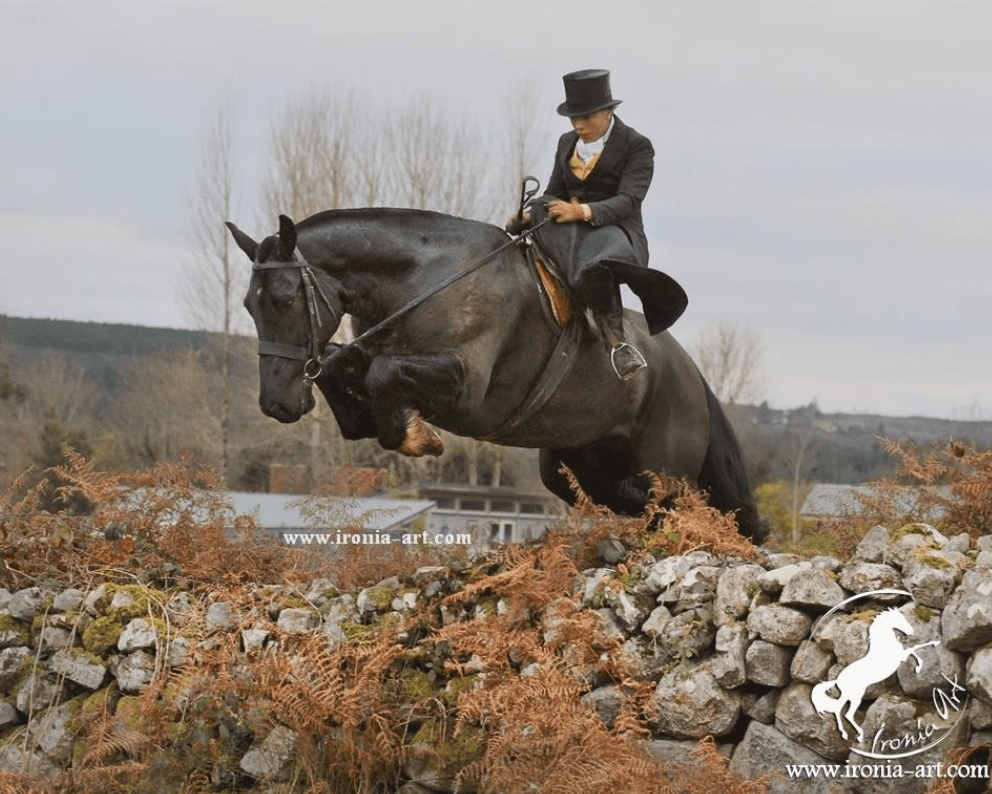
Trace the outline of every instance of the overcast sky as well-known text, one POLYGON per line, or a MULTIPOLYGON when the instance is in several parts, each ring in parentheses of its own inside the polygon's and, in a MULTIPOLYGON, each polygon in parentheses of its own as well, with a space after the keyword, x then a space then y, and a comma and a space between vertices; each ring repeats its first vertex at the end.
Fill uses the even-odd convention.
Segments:
MULTIPOLYGON (((654 265, 681 281, 691 305, 672 333, 689 344, 701 330, 724 320, 755 330, 764 344, 765 397, 773 407, 793 407, 816 400, 822 410, 992 419, 992 360, 988 311, 992 292, 992 59, 992 2, 956 0, 690 1, 398 2, 233 2, 15 2, 0 0, 0 120, 0 314, 186 327, 179 291, 187 243, 184 194, 193 185, 201 129, 222 102, 233 100, 242 108, 241 152, 248 172, 264 168, 269 120, 287 98, 313 85, 352 90, 386 101, 420 92, 497 124, 508 85, 533 83, 548 97, 547 114, 534 123, 565 131, 553 108, 562 100, 561 74, 581 67, 609 67, 623 119, 653 140, 657 153, 655 180, 644 208, 654 265)), ((258 237, 256 206, 236 220, 258 237)), ((553 135, 541 179, 550 174, 553 135)))

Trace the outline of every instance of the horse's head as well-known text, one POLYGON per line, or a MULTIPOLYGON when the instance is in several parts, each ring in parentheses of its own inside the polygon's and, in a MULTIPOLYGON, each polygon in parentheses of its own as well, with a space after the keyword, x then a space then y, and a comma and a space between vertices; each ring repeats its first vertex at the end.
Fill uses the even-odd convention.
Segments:
POLYGON ((914 631, 906 616, 896 608, 889 608, 877 615, 872 622, 871 629, 877 628, 888 630, 897 630, 907 637, 913 635, 914 631))
POLYGON ((237 244, 253 262, 252 273, 244 303, 254 321, 259 341, 260 406, 263 413, 282 422, 295 422, 315 406, 311 385, 320 372, 319 355, 340 324, 342 313, 342 289, 340 283, 310 266, 298 251, 296 227, 288 217, 281 215, 279 233, 257 243, 233 224, 226 223, 237 244))

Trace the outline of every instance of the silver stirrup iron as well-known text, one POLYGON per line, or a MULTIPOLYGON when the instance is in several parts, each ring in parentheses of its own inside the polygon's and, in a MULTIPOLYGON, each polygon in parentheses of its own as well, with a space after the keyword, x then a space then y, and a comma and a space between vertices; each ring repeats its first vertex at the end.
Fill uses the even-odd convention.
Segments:
POLYGON ((617 377, 622 380, 627 380, 631 378, 643 369, 647 368, 647 363, 640 351, 635 347, 629 343, 623 342, 612 348, 610 355, 611 364, 617 377), (635 359, 635 367, 625 370, 625 374, 621 374, 616 363, 616 358, 617 354, 626 348, 635 359))

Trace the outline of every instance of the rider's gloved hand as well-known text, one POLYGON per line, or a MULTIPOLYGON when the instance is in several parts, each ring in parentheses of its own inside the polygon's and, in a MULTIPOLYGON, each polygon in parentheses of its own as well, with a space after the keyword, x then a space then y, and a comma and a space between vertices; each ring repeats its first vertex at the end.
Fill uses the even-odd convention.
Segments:
POLYGON ((505 230, 512 235, 518 235, 531 225, 532 221, 532 217, 529 211, 524 211, 522 218, 517 214, 511 215, 508 219, 505 226, 505 230))

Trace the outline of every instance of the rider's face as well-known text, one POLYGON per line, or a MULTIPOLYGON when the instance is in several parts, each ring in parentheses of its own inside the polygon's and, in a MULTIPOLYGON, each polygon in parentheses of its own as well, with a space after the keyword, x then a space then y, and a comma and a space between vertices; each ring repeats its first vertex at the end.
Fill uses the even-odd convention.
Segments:
POLYGON ((570 120, 574 130, 578 133, 583 142, 589 143, 597 140, 605 135, 612 117, 612 109, 608 108, 587 115, 571 117, 570 120))

